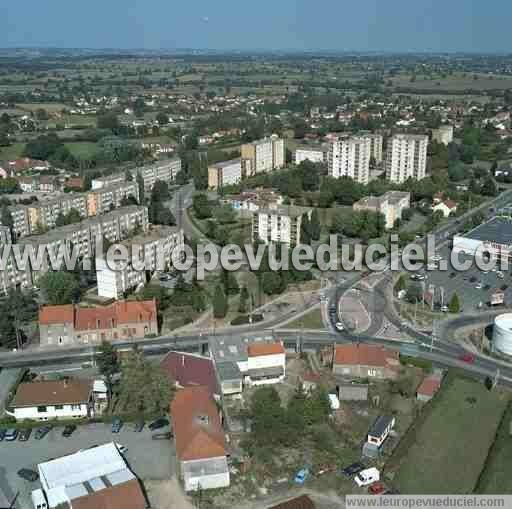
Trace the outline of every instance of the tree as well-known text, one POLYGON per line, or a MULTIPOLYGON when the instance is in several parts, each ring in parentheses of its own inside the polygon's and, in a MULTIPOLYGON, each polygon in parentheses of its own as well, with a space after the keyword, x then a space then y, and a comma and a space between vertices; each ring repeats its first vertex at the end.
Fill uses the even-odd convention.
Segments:
POLYGON ((157 121, 159 125, 165 125, 169 123, 169 116, 163 112, 159 112, 156 116, 156 121, 157 121))
POLYGON ((228 308, 228 302, 225 294, 223 289, 221 285, 216 285, 215 292, 213 298, 213 313, 214 317, 218 319, 226 316, 228 308))
POLYGON ((274 387, 270 386, 264 386, 257 389, 254 393, 251 400, 251 413, 253 421, 252 434, 255 441, 258 445, 281 445, 286 436, 289 435, 287 426, 285 410, 282 406, 280 396, 274 387))
POLYGON ((97 119, 97 125, 98 129, 105 129, 115 131, 119 128, 119 121, 117 115, 114 113, 104 113, 106 114, 99 115, 97 119))
POLYGON ((139 198, 140 204, 143 204, 144 202, 145 191, 144 180, 141 174, 142 173, 137 173, 136 180, 136 182, 138 186, 139 194, 139 198))
POLYGON ((452 297, 449 303, 449 312, 452 313, 459 313, 460 311, 460 303, 459 298, 457 293, 455 292, 452 296, 452 297))
POLYGON ((243 314, 247 313, 248 311, 249 292, 246 286, 243 286, 240 293, 239 306, 238 311, 243 314))
POLYGON ((10 211, 9 210, 7 205, 3 205, 2 207, 1 214, 1 219, 0 217, 1 224, 10 228, 12 233, 13 226, 14 224, 12 215, 10 211))
POLYGON ((312 240, 318 241, 320 239, 321 231, 321 225, 320 223, 318 209, 314 208, 312 213, 311 216, 310 224, 311 236, 312 240))
POLYGON ((119 364, 117 355, 115 350, 111 343, 107 341, 103 340, 101 344, 99 353, 97 357, 97 363, 99 371, 106 379, 110 391, 112 384, 112 379, 113 375, 119 371, 119 364))
POLYGON ((404 274, 401 274, 398 279, 395 285, 394 289, 397 294, 401 291, 407 289, 407 282, 404 274))
POLYGON ((311 226, 309 218, 307 214, 303 214, 302 217, 301 221, 300 234, 300 243, 309 245, 311 242, 312 237, 311 233, 311 226))
POLYGON ((230 295, 235 295, 239 293, 240 289, 235 275, 233 272, 222 269, 221 276, 221 280, 223 287, 225 295, 229 296, 230 295))
POLYGON ((78 282, 72 274, 64 271, 50 271, 43 275, 39 280, 40 287, 50 305, 59 305, 70 304, 77 301, 80 295, 80 287, 78 282))
POLYGON ((200 219, 206 219, 212 216, 212 210, 206 195, 202 193, 196 194, 193 198, 193 202, 192 207, 197 218, 200 219))
POLYGON ((485 196, 496 196, 498 191, 497 188, 496 184, 494 180, 494 179, 490 176, 485 179, 485 180, 481 188, 481 194, 485 196))

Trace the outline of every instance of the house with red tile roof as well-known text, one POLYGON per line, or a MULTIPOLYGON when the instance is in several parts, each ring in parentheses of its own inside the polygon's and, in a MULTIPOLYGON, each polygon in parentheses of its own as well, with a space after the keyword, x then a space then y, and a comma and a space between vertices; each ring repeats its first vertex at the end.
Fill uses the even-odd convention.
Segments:
POLYGON ((104 340, 108 341, 133 338, 142 338, 150 334, 158 334, 157 309, 156 300, 146 301, 117 301, 109 306, 99 307, 83 307, 75 305, 49 306, 43 306, 39 312, 39 322, 40 342, 41 346, 58 345, 71 345, 96 343, 104 340))
POLYGON ((221 413, 208 387, 204 386, 189 386, 177 391, 170 406, 170 413, 175 439, 176 453, 178 461, 178 473, 186 491, 191 491, 226 487, 230 485, 230 477, 227 457, 225 436, 221 418, 221 413))
POLYGON ((433 396, 437 393, 441 386, 442 375, 438 374, 432 374, 425 377, 422 382, 417 389, 416 394, 418 401, 427 402, 431 400, 433 396))
POLYGON ((389 349, 379 345, 359 344, 348 344, 338 345, 335 347, 333 359, 333 374, 345 377, 354 378, 363 378, 394 379, 398 376, 400 365, 398 351, 389 349))
POLYGON ((256 342, 248 344, 247 348, 248 362, 247 366, 248 370, 245 374, 246 382, 250 385, 261 385, 277 383, 283 381, 285 377, 286 363, 286 355, 283 343, 278 341, 272 342, 268 342, 256 342))
POLYGON ((449 217, 453 213, 457 212, 457 204, 455 201, 448 199, 440 201, 436 203, 434 202, 431 208, 432 208, 433 212, 440 211, 442 212, 444 217, 449 217))
POLYGON ((163 370, 176 384, 180 388, 188 387, 203 386, 208 387, 212 395, 220 397, 221 394, 215 371, 213 359, 196 354, 183 352, 171 351, 164 358, 160 364, 163 370))

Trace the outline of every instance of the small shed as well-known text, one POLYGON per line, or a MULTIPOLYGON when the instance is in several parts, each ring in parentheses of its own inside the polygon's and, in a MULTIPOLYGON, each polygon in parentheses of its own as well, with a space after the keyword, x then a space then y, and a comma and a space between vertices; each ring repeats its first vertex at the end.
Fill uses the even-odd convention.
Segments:
POLYGON ((346 383, 339 383, 337 387, 338 396, 340 401, 366 401, 368 398, 368 384, 346 383))

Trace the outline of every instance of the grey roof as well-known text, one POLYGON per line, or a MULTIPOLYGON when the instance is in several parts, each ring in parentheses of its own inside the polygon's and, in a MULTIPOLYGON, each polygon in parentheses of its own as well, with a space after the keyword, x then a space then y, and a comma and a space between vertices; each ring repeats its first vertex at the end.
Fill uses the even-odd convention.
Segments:
POLYGON ((229 469, 226 456, 219 458, 211 458, 202 460, 186 461, 181 463, 181 468, 185 478, 193 478, 208 475, 212 475, 226 473, 229 469))
POLYGON ((242 375, 240 371, 236 362, 232 362, 228 361, 229 362, 220 362, 216 363, 216 369, 220 382, 226 381, 237 380, 242 380, 242 375))
POLYGON ((371 427, 368 434, 372 436, 376 436, 377 437, 381 436, 392 421, 394 417, 388 416, 379 416, 374 422, 371 427))
POLYGON ((256 215, 261 214, 265 214, 273 216, 278 216, 299 217, 306 213, 308 213, 313 209, 293 206, 279 206, 279 207, 268 209, 260 209, 253 213, 256 215))
POLYGON ((241 162, 241 158, 238 158, 230 160, 214 163, 209 166, 211 167, 218 168, 222 168, 236 164, 240 163, 241 162))
POLYGON ((246 338, 242 338, 238 336, 214 336, 209 338, 209 349, 216 363, 220 363, 228 361, 235 362, 246 361, 248 357, 247 352, 247 346, 250 341, 246 338))
POLYGON ((274 377, 283 375, 284 371, 282 366, 275 366, 271 367, 261 368, 249 370, 248 373, 251 378, 270 377, 274 377))
POLYGON ((492 241, 501 244, 507 245, 512 244, 512 220, 504 218, 495 217, 489 221, 478 226, 466 234, 465 233, 464 237, 476 240, 485 241, 492 241))

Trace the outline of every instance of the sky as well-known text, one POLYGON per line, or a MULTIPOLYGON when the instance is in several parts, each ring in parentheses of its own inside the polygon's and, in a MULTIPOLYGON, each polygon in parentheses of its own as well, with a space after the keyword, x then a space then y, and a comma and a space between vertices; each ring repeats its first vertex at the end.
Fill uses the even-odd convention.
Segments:
POLYGON ((508 37, 512 15, 512 2, 508 0, 254 0, 84 0, 0 0, 0 47, 37 46, 76 48, 133 48, 158 49, 191 48, 225 50, 310 50, 413 52, 512 52, 512 38, 508 37))

